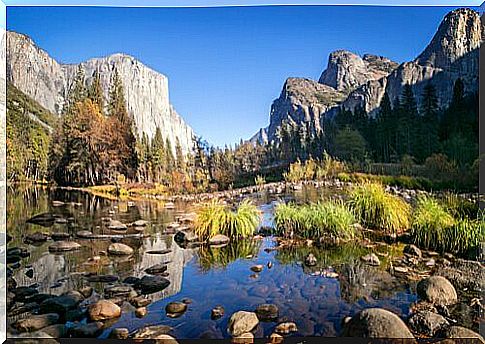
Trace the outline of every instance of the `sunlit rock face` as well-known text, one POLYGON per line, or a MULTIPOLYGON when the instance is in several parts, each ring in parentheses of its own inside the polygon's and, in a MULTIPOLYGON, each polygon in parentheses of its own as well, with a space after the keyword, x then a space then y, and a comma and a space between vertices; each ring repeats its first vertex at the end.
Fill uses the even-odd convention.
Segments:
MULTIPOLYGON (((101 81, 106 101, 108 97, 110 80, 115 68, 118 72, 123 84, 128 111, 133 116, 137 133, 140 137, 144 132, 152 139, 158 126, 162 130, 163 137, 171 140, 174 150, 178 139, 184 152, 188 152, 192 149, 194 133, 172 106, 169 99, 169 87, 167 77, 148 67, 133 57, 125 54, 114 54, 107 57, 91 59, 81 63, 86 75, 87 85, 91 82, 94 71, 99 69, 101 81)), ((8 81, 49 110, 60 115, 68 93, 79 65, 71 64, 62 64, 50 57, 48 53, 40 48, 27 36, 13 32, 8 32, 7 45, 7 75, 8 81)))
POLYGON ((458 9, 451 12, 444 18, 431 42, 416 59, 399 65, 385 57, 367 54, 362 57, 349 51, 337 50, 329 55, 327 67, 321 75, 318 82, 301 78, 289 78, 284 85, 281 95, 272 103, 269 126, 262 129, 252 137, 251 142, 262 142, 275 140, 277 129, 285 121, 297 126, 308 125, 313 133, 322 130, 322 123, 325 118, 333 116, 340 107, 353 110, 358 106, 365 108, 371 116, 375 114, 386 91, 392 101, 401 96, 404 85, 411 84, 419 106, 424 87, 431 82, 435 87, 441 106, 447 105, 451 100, 455 81, 460 77, 465 84, 465 92, 474 94, 478 89, 478 68, 479 58, 478 49, 483 39, 484 30, 478 13, 470 9, 458 9))

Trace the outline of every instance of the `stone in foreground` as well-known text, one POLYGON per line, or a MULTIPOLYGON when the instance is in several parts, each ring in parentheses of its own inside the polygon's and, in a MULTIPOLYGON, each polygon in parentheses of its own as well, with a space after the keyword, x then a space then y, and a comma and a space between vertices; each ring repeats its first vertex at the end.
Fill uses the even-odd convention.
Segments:
POLYGON ((242 311, 238 311, 232 315, 229 321, 228 326, 228 331, 233 337, 237 337, 243 334, 251 331, 259 324, 259 320, 256 314, 252 312, 242 311))
POLYGON ((403 321, 395 314, 383 309, 377 308, 372 308, 361 311, 344 324, 342 334, 343 337, 377 338, 396 338, 409 339, 414 337, 403 321))
POLYGON ((457 294, 455 289, 451 283, 445 278, 440 276, 431 276, 420 281, 417 286, 417 292, 419 297, 423 300, 430 302, 434 304, 445 305, 451 305, 457 303, 457 294))

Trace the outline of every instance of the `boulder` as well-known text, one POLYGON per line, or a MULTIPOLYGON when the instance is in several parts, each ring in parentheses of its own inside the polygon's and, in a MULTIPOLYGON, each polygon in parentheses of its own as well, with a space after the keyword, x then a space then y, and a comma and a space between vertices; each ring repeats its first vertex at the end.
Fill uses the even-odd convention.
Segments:
POLYGON ((114 328, 111 332, 109 336, 112 339, 117 339, 121 340, 128 339, 129 335, 129 330, 126 328, 114 328))
POLYGON ((91 231, 85 230, 81 230, 76 232, 76 236, 83 239, 89 239, 93 238, 93 233, 91 231))
POLYGON ((142 296, 137 296, 139 297, 131 298, 129 301, 132 305, 138 308, 148 306, 151 302, 151 300, 142 296))
POLYGON ((75 309, 80 302, 78 298, 68 295, 63 295, 51 298, 44 301, 40 304, 40 314, 53 313, 57 313, 63 318, 69 310, 75 309))
POLYGON ((133 254, 134 250, 130 246, 120 243, 112 243, 108 248, 108 253, 112 255, 129 255, 133 254))
POLYGON ((86 277, 87 281, 93 283, 112 283, 118 281, 119 277, 114 275, 91 275, 86 277))
POLYGON ((228 332, 234 337, 236 337, 251 331, 259 324, 259 320, 256 314, 252 312, 243 311, 239 311, 234 313, 229 320, 228 327, 228 332))
POLYGON ((284 339, 285 338, 281 335, 277 333, 273 333, 269 336, 270 342, 272 344, 278 344, 283 343, 284 339))
POLYGON ((141 318, 145 316, 148 312, 146 307, 140 307, 136 309, 135 312, 136 317, 141 318))
POLYGON ((121 311, 120 307, 113 303, 107 300, 101 300, 93 304, 88 307, 88 312, 89 318, 93 321, 102 321, 110 319, 117 318, 121 315, 121 311))
POLYGON ((231 343, 236 344, 253 344, 254 342, 254 337, 253 333, 249 332, 245 333, 244 333, 236 337, 233 337, 231 343))
POLYGON ((67 336, 67 331, 68 331, 67 327, 63 324, 55 324, 46 327, 42 329, 42 333, 43 332, 55 338, 62 338, 67 336))
POLYGON ((13 326, 20 332, 29 332, 36 331, 51 325, 56 324, 59 320, 59 315, 55 313, 47 313, 49 314, 34 315, 17 321, 13 326))
POLYGON ((176 243, 184 245, 185 244, 192 242, 196 242, 198 239, 198 238, 195 234, 195 233, 187 231, 178 231, 174 236, 174 240, 176 243))
POLYGON ((473 291, 480 292, 484 289, 485 273, 485 266, 480 262, 461 259, 455 259, 450 266, 441 266, 436 270, 435 274, 444 277, 450 281, 454 286, 460 290, 465 289, 465 288, 473 291))
POLYGON ((230 242, 230 238, 226 236, 221 234, 218 234, 213 237, 209 239, 209 244, 212 245, 225 245, 229 243, 230 242))
POLYGON ((407 245, 406 245, 403 250, 403 253, 408 255, 413 256, 420 258, 422 257, 422 253, 420 249, 416 246, 411 244, 407 245))
POLYGON ((72 327, 69 330, 70 335, 75 338, 93 338, 98 336, 102 333, 103 329, 103 323, 101 322, 93 322, 89 323, 74 323, 72 327))
POLYGON ((378 266, 380 265, 380 261, 376 254, 372 253, 371 253, 361 257, 361 259, 362 261, 367 264, 373 266, 378 266))
POLYGON ((72 241, 58 241, 51 244, 48 248, 50 252, 65 252, 70 251, 77 250, 81 248, 81 245, 76 242, 72 241))
POLYGON ((414 337, 403 321, 395 314, 383 309, 377 308, 369 308, 358 313, 343 325, 342 336, 347 337, 376 338, 396 338, 409 339, 414 337))
POLYGON ((278 317, 279 311, 277 306, 273 304, 264 304, 257 306, 255 312, 257 315, 259 320, 267 322, 271 321, 275 321, 278 317))
POLYGON ((424 310, 425 311, 420 311, 411 316, 408 321, 409 327, 416 333, 427 336, 432 337, 439 331, 450 324, 442 315, 434 313, 430 311, 424 310))
POLYGON ((440 276, 431 276, 420 281, 417 286, 417 292, 419 297, 423 300, 436 304, 449 305, 457 303, 457 294, 455 289, 451 283, 445 278, 440 276))
POLYGON ((297 325, 293 322, 286 322, 278 324, 275 328, 275 332, 279 334, 287 334, 298 331, 297 325))
POLYGON ((471 344, 471 340, 476 340, 473 342, 481 343, 485 344, 485 339, 479 334, 467 328, 459 326, 451 326, 441 332, 443 334, 439 337, 442 337, 452 339, 469 339, 471 344))
POLYGON ((114 298, 119 297, 123 298, 130 297, 134 291, 131 285, 109 285, 104 288, 104 291, 105 297, 110 298, 114 298))

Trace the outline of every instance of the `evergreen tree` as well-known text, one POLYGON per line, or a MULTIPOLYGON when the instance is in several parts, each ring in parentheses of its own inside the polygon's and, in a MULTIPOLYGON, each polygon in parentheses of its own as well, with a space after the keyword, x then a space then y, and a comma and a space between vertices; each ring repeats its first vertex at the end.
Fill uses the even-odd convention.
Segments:
POLYGON ((436 90, 432 83, 428 83, 424 88, 422 98, 421 113, 421 117, 418 129, 419 129, 418 136, 419 134, 418 144, 420 147, 420 154, 417 154, 416 158, 420 161, 424 161, 424 159, 430 156, 434 153, 438 152, 439 146, 439 123, 438 119, 439 111, 438 98, 436 94, 436 90))
POLYGON ((93 76, 91 84, 87 92, 88 92, 88 98, 92 100, 93 103, 97 104, 100 110, 103 111, 104 109, 104 99, 103 90, 101 84, 100 75, 98 70, 97 69, 93 72, 93 76))

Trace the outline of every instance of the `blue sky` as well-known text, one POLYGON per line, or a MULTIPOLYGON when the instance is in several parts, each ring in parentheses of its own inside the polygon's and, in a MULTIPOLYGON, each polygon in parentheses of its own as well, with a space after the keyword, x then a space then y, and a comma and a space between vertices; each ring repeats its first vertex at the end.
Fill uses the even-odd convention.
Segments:
POLYGON ((9 29, 28 34, 41 47, 61 63, 76 63, 91 58, 122 52, 135 56, 148 66, 168 76, 172 104, 199 135, 216 145, 230 144, 251 137, 259 128, 268 125, 271 102, 278 97, 286 77, 304 77, 317 79, 325 67, 329 52, 338 49, 347 49, 360 54, 373 53, 391 58, 398 62, 410 60, 417 56, 431 39, 444 15, 453 8, 447 7, 305 6, 261 6, 255 7, 179 8, 43 7, 7 7, 7 25, 9 29))

